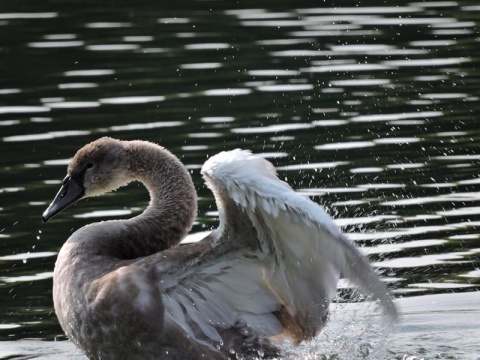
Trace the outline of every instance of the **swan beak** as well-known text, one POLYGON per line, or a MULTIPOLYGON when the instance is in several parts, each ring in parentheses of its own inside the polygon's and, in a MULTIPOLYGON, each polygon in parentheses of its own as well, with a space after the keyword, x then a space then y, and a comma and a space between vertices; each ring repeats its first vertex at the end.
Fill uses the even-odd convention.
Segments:
POLYGON ((57 214, 68 207, 74 204, 83 197, 85 193, 85 189, 83 185, 81 180, 74 176, 67 176, 64 180, 63 184, 61 188, 50 205, 45 211, 42 215, 42 219, 44 223, 57 214))

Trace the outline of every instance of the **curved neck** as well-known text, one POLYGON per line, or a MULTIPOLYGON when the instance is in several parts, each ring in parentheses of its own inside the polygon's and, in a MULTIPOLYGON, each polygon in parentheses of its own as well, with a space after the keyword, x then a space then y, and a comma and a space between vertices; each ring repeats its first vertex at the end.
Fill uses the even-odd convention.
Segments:
POLYGON ((101 254, 127 260, 150 255, 179 244, 191 228, 197 212, 197 198, 195 189, 189 173, 180 161, 166 149, 151 143, 140 141, 130 141, 124 143, 127 150, 129 172, 129 176, 132 181, 141 181, 149 191, 151 200, 147 208, 142 214, 127 220, 111 222, 105 229, 108 235, 102 239, 103 244, 96 244, 101 254))
POLYGON ((143 240, 147 252, 157 252, 179 244, 191 228, 197 212, 197 198, 195 189, 190 175, 182 163, 172 154, 167 150, 157 145, 141 141, 132 141, 127 143, 129 157, 130 171, 132 178, 141 182, 147 187, 151 199, 149 205, 145 211, 137 217, 130 219, 131 227, 136 230, 138 235, 133 238, 138 248, 138 240, 143 240))

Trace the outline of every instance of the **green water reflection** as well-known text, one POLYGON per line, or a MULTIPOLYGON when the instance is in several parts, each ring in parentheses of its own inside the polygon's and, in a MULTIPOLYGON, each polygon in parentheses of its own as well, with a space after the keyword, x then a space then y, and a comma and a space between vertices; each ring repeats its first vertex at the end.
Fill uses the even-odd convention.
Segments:
POLYGON ((240 147, 263 153, 278 167, 279 173, 297 189, 326 206, 355 241, 370 253, 396 297, 480 290, 480 258, 478 226, 480 222, 479 135, 479 36, 480 7, 473 1, 441 2, 397 2, 395 6, 377 1, 331 3, 314 1, 248 2, 241 3, 198 1, 116 3, 79 1, 49 1, 41 3, 19 1, 2 3, 0 10, 0 280, 2 318, 0 336, 2 340, 31 338, 50 339, 63 336, 54 316, 51 295, 51 274, 58 249, 73 230, 90 222, 107 219, 98 210, 120 210, 124 218, 140 212, 148 200, 145 190, 135 184, 100 199, 86 200, 44 227, 39 217, 63 178, 68 159, 84 144, 103 135, 159 142, 179 156, 191 171, 200 196, 198 221, 192 231, 204 231, 216 226, 214 201, 199 175, 199 168, 208 156, 222 150, 240 147))

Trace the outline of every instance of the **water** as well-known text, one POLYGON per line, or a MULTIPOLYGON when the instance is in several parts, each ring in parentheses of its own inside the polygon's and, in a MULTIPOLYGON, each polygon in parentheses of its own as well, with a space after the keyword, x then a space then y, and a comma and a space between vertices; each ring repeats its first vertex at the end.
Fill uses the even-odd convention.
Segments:
MULTIPOLYGON (((122 139, 143 139, 161 143, 180 157, 192 173, 200 197, 199 217, 192 232, 203 232, 217 225, 214 201, 199 175, 199 168, 209 155, 241 146, 263 154, 277 166, 280 175, 302 193, 323 204, 350 236, 367 252, 391 288, 403 314, 401 322, 384 342, 368 307, 354 310, 342 304, 333 312, 331 324, 316 342, 295 350, 298 358, 464 359, 480 359, 480 296, 480 242, 477 228, 480 223, 479 79, 480 7, 475 1, 382 2, 372 1, 334 3, 329 1, 231 2, 181 0, 167 4, 150 0, 130 3, 49 0, 39 4, 30 1, 0 2, 0 292, 0 358, 83 359, 65 339, 54 314, 51 296, 51 278, 57 251, 74 229, 93 221, 137 215, 148 201, 146 192, 136 184, 101 198, 84 201, 45 226, 40 216, 58 189, 69 159, 80 146, 105 134, 122 139)), ((352 292, 343 285, 338 298, 347 300, 352 292)))

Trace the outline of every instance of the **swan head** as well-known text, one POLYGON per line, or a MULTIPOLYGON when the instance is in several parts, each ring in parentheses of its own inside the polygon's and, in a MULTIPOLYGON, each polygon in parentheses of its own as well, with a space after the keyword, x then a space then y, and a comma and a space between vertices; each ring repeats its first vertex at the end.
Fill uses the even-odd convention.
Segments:
POLYGON ((68 207, 74 204, 84 197, 97 196, 116 189, 126 184, 131 181, 128 163, 128 153, 123 141, 118 140, 107 137, 103 137, 86 145, 77 152, 68 165, 67 174, 59 191, 50 205, 43 214, 42 218, 45 223, 52 217, 68 207))

